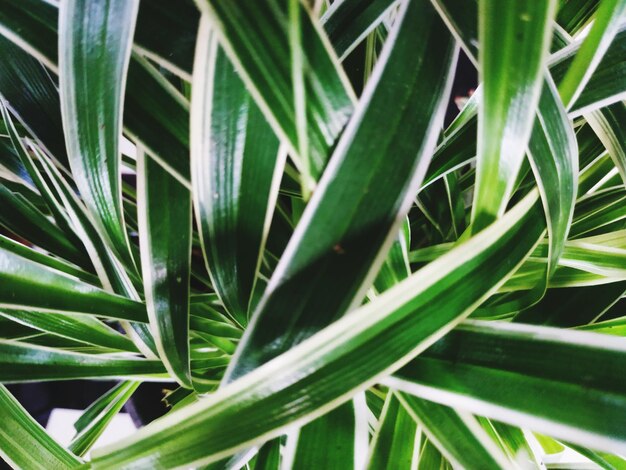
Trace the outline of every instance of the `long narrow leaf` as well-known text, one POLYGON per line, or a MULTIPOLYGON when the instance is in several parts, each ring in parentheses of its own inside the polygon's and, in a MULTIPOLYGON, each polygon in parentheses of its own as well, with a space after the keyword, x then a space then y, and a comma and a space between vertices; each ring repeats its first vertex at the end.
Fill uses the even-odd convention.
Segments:
POLYGON ((143 279, 148 315, 159 354, 169 372, 184 386, 191 388, 191 380, 189 360, 189 311, 191 239, 191 195, 188 189, 175 179, 165 170, 147 156, 140 147, 137 157, 138 162, 137 177, 137 198, 139 218, 139 231, 143 279))
POLYGON ((495 0, 481 0, 479 19, 480 53, 479 58, 481 78, 483 82, 481 99, 479 98, 478 139, 476 181, 472 211, 473 231, 479 231, 502 214, 505 209, 522 162, 535 117, 535 110, 540 97, 543 74, 542 67, 548 51, 552 19, 556 2, 552 0, 545 0, 533 2, 519 1, 509 2, 505 5, 495 0))
POLYGON ((119 143, 122 125, 122 104, 125 82, 138 6, 138 0, 77 1, 73 0, 63 0, 60 5, 59 22, 59 72, 61 107, 69 159, 76 182, 87 205, 98 226, 105 232, 117 253, 126 264, 132 265, 132 256, 129 251, 121 202, 120 177, 120 152, 119 143))
POLYGON ((247 324, 248 310, 261 260, 270 220, 278 193, 278 185, 284 163, 284 152, 279 153, 279 142, 222 49, 217 45, 217 37, 211 32, 207 17, 203 17, 198 36, 193 84, 192 109, 191 113, 193 186, 194 201, 206 263, 215 289, 230 313, 242 325, 247 324))
POLYGON ((71 469, 81 465, 81 460, 66 450, 46 433, 44 429, 35 421, 3 385, 0 385, 0 416, 2 424, 0 428, 0 455, 16 468, 23 468, 49 470, 71 469))
POLYGON ((456 56, 456 49, 450 36, 427 1, 417 0, 404 5, 405 10, 388 42, 377 69, 362 97, 360 104, 337 147, 330 164, 303 215, 257 308, 230 367, 228 380, 242 375, 308 337, 361 302, 385 256, 401 220, 407 212, 426 170, 442 120, 451 80, 450 68, 456 56), (395 153, 394 165, 390 165, 387 154, 392 148, 395 153), (410 80, 395 82, 399 76, 410 80), (422 59, 428 53, 429 60, 422 59))
POLYGON ((619 372, 626 356, 623 340, 604 335, 517 324, 471 322, 454 331, 415 361, 397 373, 388 383, 407 392, 439 403, 463 408, 470 412, 609 452, 623 452, 626 448, 626 435, 622 424, 626 415, 626 386, 619 372))
POLYGON ((0 340, 0 382, 6 383, 19 382, 32 382, 52 380, 63 380, 81 378, 140 377, 163 374, 165 369, 160 362, 132 357, 127 357, 85 354, 62 351, 56 349, 20 342, 5 340, 0 340))
POLYGON ((533 193, 500 221, 387 292, 371 303, 332 324, 320 333, 219 391, 206 399, 175 412, 144 428, 127 440, 94 452, 93 464, 95 468, 119 468, 130 464, 170 467, 208 463, 232 454, 239 450, 280 435, 287 424, 304 424, 347 401, 358 391, 364 389, 408 362, 465 317, 497 288, 532 249, 543 233, 539 223, 542 216, 537 193, 533 193), (473 279, 472 289, 467 289, 464 282, 473 279), (498 262, 506 255, 511 264, 498 262))
POLYGON ((237 68, 256 102, 275 131, 296 155, 300 156, 301 143, 297 129, 296 106, 292 76, 292 53, 302 56, 302 71, 307 103, 306 110, 307 134, 305 148, 312 164, 310 170, 313 178, 317 179, 322 172, 330 155, 329 149, 333 146, 353 110, 354 96, 337 59, 304 5, 298 2, 302 38, 301 49, 292 52, 290 48, 288 25, 288 1, 273 2, 262 0, 251 3, 244 0, 224 2, 217 0, 195 0, 199 8, 210 17, 216 27, 225 50, 237 68), (288 47, 276 48, 274 44, 283 44, 288 47))

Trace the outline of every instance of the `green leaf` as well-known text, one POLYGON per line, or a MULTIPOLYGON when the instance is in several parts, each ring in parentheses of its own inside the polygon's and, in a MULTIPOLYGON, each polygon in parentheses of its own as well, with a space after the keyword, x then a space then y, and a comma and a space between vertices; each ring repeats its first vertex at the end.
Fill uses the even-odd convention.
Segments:
POLYGON ((377 25, 390 11, 393 7, 399 3, 397 0, 337 0, 331 4, 320 20, 324 28, 325 32, 340 60, 346 58, 354 49, 377 25))
POLYGON ((75 266, 60 259, 48 255, 36 250, 23 245, 0 234, 0 250, 5 250, 15 254, 22 258, 30 260, 38 264, 44 265, 53 269, 64 273, 93 285, 99 285, 99 281, 97 277, 80 269, 75 266))
POLYGON ((3 209, 0 213, 0 224, 14 234, 44 249, 49 252, 80 266, 85 267, 90 265, 81 246, 74 246, 64 233, 39 210, 18 193, 12 191, 0 182, 0 205, 3 209))
POLYGON ((559 94, 566 109, 570 109, 576 101, 598 66, 626 17, 626 0, 603 0, 595 15, 593 24, 565 75, 559 84, 559 94))
POLYGON ((595 13, 600 2, 600 0, 569 0, 563 3, 562 1, 556 20, 569 34, 574 34, 583 29, 588 22, 592 20, 595 13))
POLYGON ((15 468, 23 468, 49 470, 71 469, 81 465, 81 460, 66 450, 46 433, 46 432, 27 412, 2 384, 0 386, 0 420, 3 424, 0 428, 0 456, 15 468))
POLYGON ((133 343, 126 337, 120 334, 96 318, 80 315, 52 313, 20 310, 16 311, 8 310, 0 312, 0 315, 41 331, 101 347, 124 351, 137 352, 133 343))
POLYGON ((123 297, 108 293, 96 287, 79 280, 69 275, 23 257, 0 246, 0 306, 4 308, 33 309, 64 313, 75 313, 97 315, 110 318, 128 319, 134 321, 147 321, 145 308, 142 304, 123 297), (35 291, 39 295, 32 295, 35 291))
POLYGON ((305 342, 197 403, 171 413, 121 442, 93 452, 93 468, 118 468, 125 465, 144 465, 168 467, 206 463, 217 460, 283 433, 283 427, 291 423, 303 425, 331 409, 347 401, 358 391, 364 390, 384 376, 401 367, 439 338, 487 298, 527 255, 543 234, 539 222, 542 216, 535 191, 495 224, 388 291, 370 303, 339 320, 305 342), (472 289, 466 289, 463 280, 472 279, 472 289), (512 265, 498 262, 505 254, 512 265))
POLYGON ((275 439, 266 443, 259 449, 254 468, 260 470, 279 470, 281 461, 280 450, 280 439, 275 439))
POLYGON ((69 161, 77 185, 98 227, 105 232, 113 248, 127 265, 132 266, 133 262, 128 246, 128 240, 123 221, 120 184, 120 152, 119 143, 122 126, 122 106, 125 82, 138 6, 138 0, 108 0, 104 2, 93 0, 65 0, 60 4, 59 21, 59 78, 61 107, 69 161))
POLYGON ((610 470, 622 470, 626 469, 626 460, 620 456, 602 452, 595 451, 576 445, 566 443, 566 445, 598 465, 603 469, 610 470))
POLYGON ((286 154, 279 151, 279 142, 222 49, 218 46, 215 34, 211 32, 208 20, 205 16, 201 21, 194 74, 191 117, 193 186, 194 200, 198 225, 207 267, 214 287, 228 311, 242 325, 247 324, 248 310, 260 265, 266 239, 277 196, 286 154))
POLYGON ((475 469, 497 469, 510 467, 511 463, 491 439, 472 415, 409 395, 401 393, 397 395, 401 403, 420 425, 421 430, 446 458, 458 468, 475 469))
MULTIPOLYGON (((188 184, 189 180, 189 124, 188 105, 183 98, 144 58, 137 54, 133 54, 128 72, 124 110, 124 123, 126 132, 150 150, 152 157, 181 181, 188 184)), ((58 5, 41 0, 29 0, 15 4, 10 0, 0 0, 2 11, 10 11, 10 15, 0 17, 0 33, 8 39, 41 61, 53 71, 58 73, 57 60, 57 45, 58 5)), ((166 54, 166 51, 152 51, 150 56, 166 54)), ((193 47, 189 53, 193 55, 193 47)))
MULTIPOLYGON (((54 83, 41 63, 36 59, 1 35, 0 40, 0 55, 4 58, 0 64, 0 93, 22 125, 24 125, 53 156, 67 166, 67 156, 61 118, 60 103, 57 89, 54 83)), ((5 12, 5 8, 15 9, 15 6, 8 6, 3 1, 0 8, 5 12)))
POLYGON ((478 140, 476 180, 472 212, 473 232, 479 231, 503 213, 514 188, 515 179, 520 169, 535 117, 535 111, 540 98, 543 75, 543 66, 548 50, 552 22, 556 1, 546 0, 533 2, 519 1, 508 2, 506 6, 494 0, 481 0, 479 4, 479 34, 480 40, 479 69, 482 81, 482 94, 479 99, 478 140))
POLYGON ((515 322, 528 323, 549 326, 572 327, 594 322, 626 293, 626 282, 622 281, 603 285, 556 289, 549 289, 545 296, 539 303, 520 313, 515 318, 515 322))
POLYGON ((394 393, 388 393, 379 422, 379 427, 372 440, 369 457, 368 468, 373 470, 387 468, 400 470, 413 468, 413 462, 419 450, 420 433, 415 421, 400 403, 394 393))
POLYGON ((417 470, 426 470, 435 469, 448 470, 452 468, 452 467, 433 444, 427 438, 422 438, 420 442, 421 447, 419 453, 419 458, 417 464, 417 470))
MULTIPOLYGON (((59 172, 49 160, 37 147, 33 146, 32 148, 47 175, 49 181, 54 187, 65 208, 72 220, 73 228, 80 237, 90 255, 91 260, 95 267, 101 282, 106 290, 125 297, 135 301, 141 300, 132 282, 138 283, 133 274, 123 270, 119 262, 110 248, 106 244, 103 233, 98 231, 88 214, 85 207, 59 172)), ((130 333, 130 327, 135 331, 135 342, 142 352, 150 357, 156 355, 156 346, 147 325, 139 323, 133 323, 129 325, 122 323, 123 327, 130 333)))
POLYGON ((626 118, 626 105, 622 102, 618 102, 600 110, 585 115, 585 118, 599 139, 607 150, 613 162, 618 169, 623 182, 626 184, 626 128, 624 123, 626 118))
POLYGON ((573 216, 575 201, 577 193, 578 153, 577 143, 572 127, 558 98, 557 91, 549 76, 547 76, 539 103, 538 110, 528 148, 529 158, 542 198, 546 215, 549 242, 548 278, 552 275, 565 246, 573 216))
POLYGON ((451 31, 459 41, 460 45, 474 65, 478 68, 478 23, 477 19, 478 1, 474 0, 464 1, 460 2, 456 0, 431 0, 440 15, 451 31))
POLYGON ((298 1, 298 6, 302 40, 296 44, 289 41, 288 0, 273 1, 262 0, 252 3, 242 0, 224 2, 217 0, 197 0, 198 7, 210 18, 230 59, 232 60, 255 101, 282 142, 289 146, 298 163, 304 165, 301 160, 310 159, 310 175, 316 180, 321 174, 328 160, 332 148, 353 110, 354 95, 337 59, 319 27, 311 17, 306 7, 298 1), (305 136, 298 133, 296 89, 292 74, 292 58, 295 54, 302 58, 302 84, 306 98, 306 113, 307 131, 305 136), (307 155, 301 155, 301 149, 306 149, 307 155), (274 44, 285 44, 278 49, 274 44))
POLYGON ((131 356, 126 357, 117 355, 95 355, 63 351, 53 348, 44 347, 26 343, 7 340, 0 340, 0 381, 4 383, 30 382, 84 378, 138 377, 143 379, 152 376, 159 377, 165 370, 162 364, 158 361, 147 360, 131 356))
POLYGON ((147 148, 149 155, 183 184, 190 186, 189 149, 189 105, 185 98, 144 58, 136 54, 132 54, 131 61, 128 72, 126 94, 124 105, 124 118, 125 132, 133 139, 147 148))
POLYGON ((147 156, 140 147, 137 157, 138 164, 137 175, 137 206, 139 217, 139 232, 144 289, 149 320, 155 337, 157 350, 169 373, 175 377, 181 385, 191 388, 191 380, 189 358, 189 311, 191 239, 191 195, 188 189, 175 179, 165 170, 147 156))
POLYGON ((440 404, 457 407, 473 413, 590 447, 611 452, 623 452, 626 447, 626 435, 622 424, 626 415, 626 388, 619 374, 626 354, 623 340, 605 335, 518 324, 471 321, 458 328, 386 382, 390 386, 440 404))
POLYGON ((334 153, 330 164, 306 209, 275 271, 246 331, 227 375, 228 380, 241 376, 316 332, 361 302, 384 258, 423 178, 443 117, 451 79, 450 69, 457 56, 453 41, 429 4, 420 0, 406 6, 386 44, 386 48, 353 116, 334 153), (394 164, 389 166, 388 151, 394 151, 394 164), (397 77, 403 77, 400 84, 396 82, 397 77), (422 60, 428 54, 432 60, 422 60))
POLYGON ((179 0, 175 3, 168 0, 152 0, 140 2, 136 28, 134 49, 156 62, 165 68, 187 80, 191 81, 196 34, 200 15, 192 0, 179 0))
POLYGON ((362 468, 368 441, 367 428, 365 424, 365 403, 363 398, 358 396, 354 400, 339 407, 301 428, 296 436, 288 435, 287 440, 289 447, 289 440, 296 438, 295 453, 292 468, 302 470, 354 468, 362 468))
POLYGON ((141 383, 139 382, 121 382, 91 405, 81 416, 75 425, 77 432, 68 447, 74 454, 81 456, 85 454, 93 445, 102 434, 110 422, 119 412, 141 383))
MULTIPOLYGON (((625 25, 622 25, 619 32, 615 36, 601 60, 568 113, 572 117, 577 117, 617 102, 626 98, 626 84, 621 80, 616 80, 615 77, 623 77, 626 72, 626 32, 625 25)), ((569 45, 553 56, 553 60, 559 60, 550 69, 557 84, 563 77, 571 65, 583 41, 578 41, 569 45)))

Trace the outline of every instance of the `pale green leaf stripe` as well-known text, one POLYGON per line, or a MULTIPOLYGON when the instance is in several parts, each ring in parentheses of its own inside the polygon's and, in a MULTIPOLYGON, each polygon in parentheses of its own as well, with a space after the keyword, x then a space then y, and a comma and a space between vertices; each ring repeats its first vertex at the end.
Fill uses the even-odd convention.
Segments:
POLYGON ((188 189, 175 179, 157 163, 148 157, 142 148, 137 148, 137 204, 142 273, 148 316, 159 355, 168 371, 183 386, 191 389, 191 379, 189 349, 189 309, 192 219, 191 214, 191 195, 188 189))
POLYGON ((133 265, 124 224, 120 184, 120 165, 121 157, 119 143, 122 127, 122 105, 134 29, 139 1, 135 0, 63 0, 60 5, 59 16, 59 80, 61 111, 69 162, 77 185, 98 227, 106 233, 113 249, 129 267, 133 265))
POLYGON ((128 466, 166 467, 191 466, 218 460, 239 450, 280 435, 287 424, 303 425, 347 401, 354 395, 405 364, 443 335, 493 293, 533 248, 543 234, 540 222, 543 216, 537 192, 533 192, 495 224, 407 279, 370 303, 339 320, 308 340, 203 400, 171 413, 121 442, 93 452, 93 467, 110 469, 128 466), (500 263, 504 255, 511 263, 500 263), (466 287, 471 278, 471 288, 466 287))
POLYGON ((218 46, 216 34, 212 33, 208 18, 204 15, 200 23, 194 68, 191 114, 191 154, 193 195, 200 238, 207 266, 214 288, 230 314, 242 325, 247 325, 249 307, 279 189, 286 153, 279 151, 279 142, 222 49, 218 46))
POLYGON ((556 4, 555 0, 540 0, 531 2, 516 0, 504 4, 497 0, 479 0, 479 37, 480 41, 479 70, 482 83, 482 93, 478 103, 479 107, 476 179, 472 212, 473 233, 479 231, 502 215, 506 207, 522 162, 531 133, 543 80, 543 65, 548 53, 552 21, 556 4))
MULTIPOLYGON (((302 147, 298 138, 291 59, 292 55, 289 39, 288 0, 259 0, 251 3, 246 0, 233 0, 226 2, 219 0, 196 0, 198 7, 210 17, 220 36, 220 42, 240 73, 242 78, 255 100, 281 141, 289 145, 293 155, 302 157, 299 151, 302 147), (275 44, 282 44, 286 47, 276 48, 275 44)), ((328 41, 316 21, 312 19, 307 8, 299 1, 302 44, 301 50, 293 52, 301 55, 304 68, 302 72, 307 100, 306 117, 308 132, 306 137, 308 154, 312 163, 311 172, 313 179, 318 179, 325 167, 330 156, 329 151, 336 141, 353 110, 354 93, 328 41)))
POLYGON ((395 394, 388 392, 378 425, 378 430, 373 436, 368 458, 368 470, 386 469, 409 470, 413 468, 413 462, 419 452, 420 436, 416 422, 399 402, 395 394))
POLYGON ((8 340, 0 340, 0 382, 4 383, 27 382, 35 382, 53 380, 110 378, 127 377, 149 378, 151 376, 162 378, 165 370, 160 361, 142 359, 135 356, 107 355, 102 354, 98 355, 70 352, 26 343, 8 340))
POLYGON ((58 443, 36 422, 3 385, 0 384, 0 435, 0 456, 15 468, 38 470, 51 470, 72 469, 82 465, 81 460, 66 450, 58 443))
POLYGON ((594 22, 563 79, 559 84, 559 93, 565 108, 569 110, 578 98, 598 66, 626 17, 626 0, 603 0, 594 17, 594 22))
POLYGON ((418 358, 384 382, 407 393, 448 406, 454 406, 469 412, 601 450, 623 453, 626 449, 626 430, 623 425, 626 418, 626 381, 621 373, 626 356, 626 348, 623 339, 599 334, 511 323, 470 321, 453 331, 418 358))
POLYGON ((507 457, 485 431, 481 427, 477 420, 471 414, 424 400, 414 396, 398 392, 398 399, 411 415, 420 425, 421 430, 446 458, 458 468, 479 470, 486 469, 504 469, 512 467, 507 457))
POLYGON ((351 308, 359 305, 384 259, 400 224, 408 211, 426 170, 441 126, 451 84, 453 66, 458 52, 453 40, 429 3, 424 0, 416 0, 404 5, 375 70, 319 184, 304 212, 243 337, 226 376, 227 381, 241 376, 323 328, 351 308), (389 165, 388 152, 394 153, 394 165, 389 165), (397 81, 398 76, 409 77, 400 85, 397 81))
MULTIPOLYGON (((122 382, 115 389, 113 394, 104 395, 105 406, 87 423, 83 422, 80 430, 69 445, 68 449, 77 455, 82 456, 92 447, 111 421, 119 412, 141 383, 139 382, 122 382)), ((100 399, 91 405, 99 408, 100 399)), ((90 411, 91 407, 84 412, 87 413, 90 411)))

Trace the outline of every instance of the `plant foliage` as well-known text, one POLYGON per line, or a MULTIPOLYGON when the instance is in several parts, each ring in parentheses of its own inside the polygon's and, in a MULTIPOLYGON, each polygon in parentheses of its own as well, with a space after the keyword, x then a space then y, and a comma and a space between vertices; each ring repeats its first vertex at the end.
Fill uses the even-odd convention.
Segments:
POLYGON ((14 468, 87 468, 328 469, 544 468, 544 457, 568 447, 605 469, 626 468, 626 303, 626 0, 333 0, 0 0, 0 456, 14 468), (119 379, 120 383, 91 405, 75 424, 76 436, 65 449, 39 426, 3 384, 75 379, 119 379), (143 381, 168 381, 170 411, 129 437, 85 455, 143 381), (465 54, 478 71, 479 85, 451 124, 444 121, 460 54, 465 54))

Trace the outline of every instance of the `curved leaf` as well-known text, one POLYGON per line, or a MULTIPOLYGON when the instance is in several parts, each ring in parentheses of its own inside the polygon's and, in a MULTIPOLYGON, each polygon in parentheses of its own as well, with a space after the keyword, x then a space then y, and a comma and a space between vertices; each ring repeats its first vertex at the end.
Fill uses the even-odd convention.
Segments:
POLYGON ((298 2, 302 38, 300 45, 291 44, 289 40, 288 0, 273 1, 262 0, 251 3, 244 0, 235 0, 224 2, 217 0, 195 0, 199 8, 210 17, 219 35, 224 49, 241 75, 252 96, 282 142, 288 145, 294 156, 310 159, 311 176, 317 181, 329 158, 331 149, 353 110, 354 94, 333 52, 304 5, 298 2), (300 136, 297 129, 296 104, 291 59, 293 54, 298 54, 302 59, 302 79, 307 102, 306 109, 307 134, 300 136), (300 155, 300 150, 306 148, 307 155, 300 155), (300 46, 298 50, 292 51, 290 46, 300 46), (283 44, 287 46, 278 48, 274 44, 283 44), (302 136, 307 142, 300 142, 302 136))
POLYGON ((172 467, 207 463, 221 459, 238 451, 282 434, 284 426, 291 424, 302 425, 347 401, 359 390, 364 390, 384 376, 401 367, 448 331, 490 295, 528 254, 543 234, 539 222, 542 217, 538 196, 535 191, 507 214, 500 221, 388 291, 369 304, 339 320, 308 340, 203 400, 172 413, 142 429, 128 439, 94 452, 92 463, 95 468, 118 468, 131 465, 172 467), (472 289, 467 289, 463 281, 473 279, 472 289), (512 265, 498 262, 505 254, 512 265))
POLYGON ((63 0, 60 5, 59 20, 59 73, 61 108, 70 165, 78 187, 98 227, 106 233, 113 248, 125 263, 132 266, 132 256, 129 251, 121 202, 120 177, 120 153, 119 142, 122 126, 122 102, 138 5, 138 0, 63 0))
POLYGON ((193 192, 199 233, 207 266, 214 287, 228 311, 242 325, 247 324, 248 310, 261 260, 269 226, 278 193, 278 187, 284 164, 285 152, 279 152, 279 141, 245 88, 234 68, 218 44, 215 34, 211 33, 208 21, 205 16, 201 21, 194 72, 191 119, 193 192))
POLYGON ((405 11, 387 42, 386 48, 353 116, 338 145, 330 164, 306 209, 257 307, 227 374, 227 380, 239 377, 311 335, 361 302, 384 258, 422 180, 436 141, 451 83, 451 68, 457 52, 452 39, 428 2, 419 0, 405 5, 405 11), (389 151, 394 151, 394 164, 389 166, 389 151), (430 60, 422 60, 428 54, 430 60))

